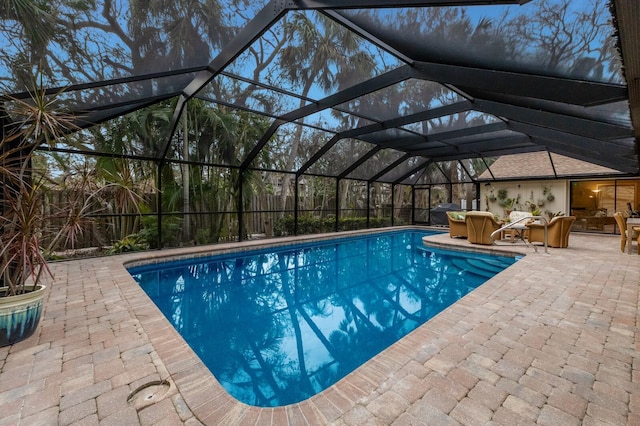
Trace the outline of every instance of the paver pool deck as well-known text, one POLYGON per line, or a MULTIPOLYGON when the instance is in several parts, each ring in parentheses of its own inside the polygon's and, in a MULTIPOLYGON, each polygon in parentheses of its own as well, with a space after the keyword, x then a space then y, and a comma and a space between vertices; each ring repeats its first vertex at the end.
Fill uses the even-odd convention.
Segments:
MULTIPOLYGON (((620 237, 571 233, 569 248, 534 251, 521 245, 477 246, 444 234, 430 237, 430 244, 520 252, 526 256, 325 391, 301 403, 277 408, 257 408, 240 403, 230 397, 131 277, 122 264, 140 259, 230 248, 222 245, 52 263, 55 280, 47 290, 42 321, 33 337, 12 346, 0 348, 0 425, 178 425, 182 424, 275 425, 493 425, 640 425, 640 349, 638 343, 640 256, 620 252, 620 237), (168 385, 166 395, 150 395, 147 401, 128 403, 128 398, 137 388, 152 383, 168 385)), ((242 243, 249 248, 265 240, 242 243)))

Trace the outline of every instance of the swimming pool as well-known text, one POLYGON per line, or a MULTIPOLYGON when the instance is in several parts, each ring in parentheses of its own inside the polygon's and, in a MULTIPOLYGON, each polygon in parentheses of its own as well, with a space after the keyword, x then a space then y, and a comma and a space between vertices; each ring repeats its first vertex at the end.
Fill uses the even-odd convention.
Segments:
POLYGON ((516 258, 425 248, 421 239, 429 231, 396 231, 264 249, 129 268, 131 274, 228 392, 238 400, 251 405, 266 407, 279 406, 301 401, 325 389, 506 267, 514 263, 516 258))

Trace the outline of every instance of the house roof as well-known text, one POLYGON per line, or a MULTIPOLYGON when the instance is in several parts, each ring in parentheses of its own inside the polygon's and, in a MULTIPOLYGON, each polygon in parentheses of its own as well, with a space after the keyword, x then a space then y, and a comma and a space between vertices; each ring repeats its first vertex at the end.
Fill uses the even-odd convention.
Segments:
POLYGON ((488 169, 478 176, 477 181, 485 181, 506 179, 531 178, 552 179, 590 176, 609 176, 621 173, 617 171, 588 162, 557 154, 552 154, 545 152, 532 152, 499 157, 490 165, 488 169))

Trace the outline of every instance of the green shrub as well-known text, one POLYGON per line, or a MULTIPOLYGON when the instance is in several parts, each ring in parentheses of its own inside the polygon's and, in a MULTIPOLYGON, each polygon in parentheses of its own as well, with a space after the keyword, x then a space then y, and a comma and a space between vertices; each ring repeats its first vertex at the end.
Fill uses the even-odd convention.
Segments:
MULTIPOLYGON (((162 242, 163 246, 177 246, 180 241, 183 219, 175 216, 163 216, 162 221, 162 242)), ((141 220, 142 224, 142 228, 138 235, 152 248, 157 248, 158 235, 157 222, 157 216, 143 216, 141 220)))
POLYGON ((131 252, 145 250, 149 249, 149 244, 145 241, 143 236, 139 234, 133 234, 128 236, 121 240, 115 242, 111 248, 106 252, 109 254, 114 254, 131 252))
MULTIPOLYGON (((335 217, 316 218, 309 216, 302 216, 298 218, 298 235, 332 232, 335 230, 335 217)), ((274 235, 279 236, 294 235, 295 220, 293 216, 289 215, 278 219, 274 225, 274 235)), ((365 229, 367 228, 367 217, 353 217, 351 218, 340 218, 338 222, 338 230, 343 231, 365 229)), ((379 228, 391 225, 391 218, 387 217, 383 218, 371 217, 369 222, 370 228, 379 228)))

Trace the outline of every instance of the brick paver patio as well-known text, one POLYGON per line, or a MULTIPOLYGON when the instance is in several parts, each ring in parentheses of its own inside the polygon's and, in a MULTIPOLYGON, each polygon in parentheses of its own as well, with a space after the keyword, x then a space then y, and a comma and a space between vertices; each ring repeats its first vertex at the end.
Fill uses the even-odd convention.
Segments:
MULTIPOLYGON (((53 263, 56 278, 48 290, 43 318, 35 335, 21 343, 0 349, 0 425, 106 425, 253 424, 420 425, 520 425, 640 424, 640 399, 639 348, 637 343, 640 257, 619 252, 619 237, 573 234, 568 249, 549 249, 550 254, 536 253, 518 244, 493 248, 526 253, 524 258, 324 392, 304 402, 280 408, 262 409, 241 404, 227 394, 127 273, 122 263, 147 257, 203 250, 197 248, 53 263), (167 393, 136 404, 127 401, 133 390, 150 383, 162 384, 167 393)), ((432 244, 456 244, 470 249, 470 243, 440 235, 432 238, 432 244)))

